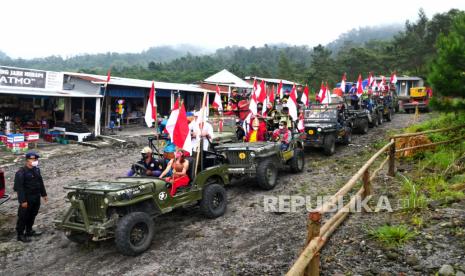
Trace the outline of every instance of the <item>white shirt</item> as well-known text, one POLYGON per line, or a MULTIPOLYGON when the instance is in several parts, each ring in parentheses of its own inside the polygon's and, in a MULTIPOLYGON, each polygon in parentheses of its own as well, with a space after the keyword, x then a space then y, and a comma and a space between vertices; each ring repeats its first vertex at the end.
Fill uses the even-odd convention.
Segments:
MULTIPOLYGON (((208 134, 210 141, 213 141, 214 135, 214 130, 212 126, 209 122, 204 122, 203 128, 201 134, 201 135, 205 135, 208 134)), ((203 144, 203 149, 204 151, 208 150, 209 146, 209 142, 207 138, 205 137, 203 144)))
POLYGON ((198 123, 194 120, 190 123, 189 124, 189 129, 191 136, 192 140, 192 147, 194 151, 196 151, 198 147, 198 144, 200 140, 200 131, 198 123))

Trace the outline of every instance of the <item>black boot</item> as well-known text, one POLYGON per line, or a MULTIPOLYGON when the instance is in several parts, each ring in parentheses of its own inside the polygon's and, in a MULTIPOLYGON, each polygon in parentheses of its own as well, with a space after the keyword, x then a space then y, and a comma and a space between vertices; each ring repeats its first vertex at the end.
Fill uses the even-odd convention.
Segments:
POLYGON ((31 242, 30 238, 27 236, 22 234, 17 236, 17 240, 23 242, 23 243, 27 243, 31 242))

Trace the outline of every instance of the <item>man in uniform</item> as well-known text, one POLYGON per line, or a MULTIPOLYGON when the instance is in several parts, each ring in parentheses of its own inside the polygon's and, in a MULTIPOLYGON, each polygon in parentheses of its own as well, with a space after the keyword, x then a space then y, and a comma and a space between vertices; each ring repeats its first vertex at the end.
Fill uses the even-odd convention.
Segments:
MULTIPOLYGON (((146 176, 151 176, 158 177, 161 173, 163 169, 162 165, 158 160, 154 159, 152 155, 153 153, 152 149, 147 146, 142 149, 141 153, 142 157, 140 161, 136 163, 141 166, 139 169, 145 168, 145 170, 141 173, 146 176)), ((133 176, 138 169, 137 169, 135 165, 133 165, 131 169, 127 174, 127 176, 133 176)))
POLYGON ((41 233, 32 229, 36 217, 40 208, 41 203, 40 198, 42 197, 46 204, 48 201, 47 194, 38 164, 39 155, 34 152, 29 152, 25 154, 26 160, 25 166, 21 168, 16 172, 14 182, 14 190, 17 192, 19 205, 18 212, 18 216, 16 228, 17 234, 17 240, 23 242, 30 242, 30 236, 39 236, 41 233))

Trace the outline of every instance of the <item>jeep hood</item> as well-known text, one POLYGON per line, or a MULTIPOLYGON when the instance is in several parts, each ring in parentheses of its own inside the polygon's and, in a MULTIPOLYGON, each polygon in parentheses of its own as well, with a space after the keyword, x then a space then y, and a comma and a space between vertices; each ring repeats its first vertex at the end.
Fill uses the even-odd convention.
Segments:
POLYGON ((152 183, 158 181, 163 181, 157 178, 141 177, 126 177, 124 178, 119 178, 115 180, 109 181, 102 181, 80 182, 71 184, 64 187, 64 189, 74 190, 89 191, 98 191, 111 192, 125 189, 145 184, 152 183))
POLYGON ((229 151, 227 150, 234 151, 242 150, 244 151, 248 150, 249 151, 260 151, 264 150, 273 149, 276 147, 280 148, 279 147, 280 144, 275 142, 258 142, 250 143, 246 142, 248 143, 230 143, 222 145, 217 146, 216 145, 215 150, 220 151, 229 151))

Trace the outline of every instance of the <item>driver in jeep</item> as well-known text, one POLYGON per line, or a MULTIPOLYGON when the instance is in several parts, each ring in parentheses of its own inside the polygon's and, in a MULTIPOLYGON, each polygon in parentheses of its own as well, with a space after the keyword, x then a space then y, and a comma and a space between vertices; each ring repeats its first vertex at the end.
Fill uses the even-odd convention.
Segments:
POLYGON ((162 166, 158 160, 154 159, 152 153, 153 153, 151 148, 149 147, 144 147, 141 151, 142 159, 132 166, 131 169, 127 174, 127 176, 133 176, 137 172, 141 175, 148 176, 152 176, 156 177, 160 176, 162 168, 162 166))
POLYGON ((279 128, 273 131, 272 140, 275 141, 281 141, 281 150, 286 150, 288 149, 290 140, 292 137, 291 131, 288 129, 286 121, 281 121, 279 124, 279 128))

